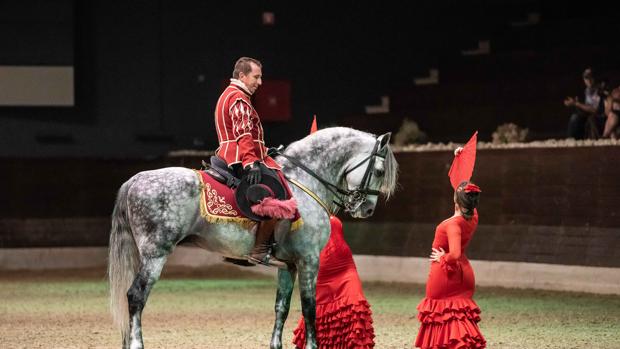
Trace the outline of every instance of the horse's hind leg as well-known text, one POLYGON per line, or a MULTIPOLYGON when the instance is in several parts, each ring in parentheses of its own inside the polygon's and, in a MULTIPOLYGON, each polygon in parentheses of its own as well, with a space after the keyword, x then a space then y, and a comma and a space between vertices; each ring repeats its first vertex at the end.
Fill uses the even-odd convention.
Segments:
POLYGON ((289 269, 278 269, 278 287, 275 306, 275 310, 276 318, 273 331, 270 349, 282 349, 282 335, 283 327, 289 312, 291 297, 295 280, 296 269, 295 269, 294 265, 289 265, 289 269))
POLYGON ((144 347, 143 343, 141 325, 141 315, 152 287, 159 278, 167 256, 153 258, 141 258, 141 266, 132 284, 127 293, 129 312, 129 344, 126 337, 123 342, 123 348, 130 349, 140 349, 144 347))

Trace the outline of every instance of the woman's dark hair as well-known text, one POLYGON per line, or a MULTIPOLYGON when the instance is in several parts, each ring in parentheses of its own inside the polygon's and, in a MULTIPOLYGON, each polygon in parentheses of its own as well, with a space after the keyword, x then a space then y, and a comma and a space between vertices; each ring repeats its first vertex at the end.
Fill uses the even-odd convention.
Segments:
POLYGON ((473 183, 466 181, 462 181, 457 187, 455 193, 456 202, 461 209, 461 213, 465 219, 469 220, 473 217, 474 213, 474 209, 478 206, 479 202, 480 192, 478 191, 466 191, 465 189, 468 185, 473 183))

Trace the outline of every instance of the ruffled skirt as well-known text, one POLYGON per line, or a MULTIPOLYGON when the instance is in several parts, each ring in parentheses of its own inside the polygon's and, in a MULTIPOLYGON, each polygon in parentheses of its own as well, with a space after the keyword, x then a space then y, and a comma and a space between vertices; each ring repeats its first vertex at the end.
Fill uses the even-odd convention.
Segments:
MULTIPOLYGON (((372 314, 369 303, 365 300, 361 300, 351 303, 343 299, 339 299, 331 303, 321 304, 317 304, 316 309, 317 316, 316 321, 317 340, 319 349, 369 349, 374 347, 374 331, 372 323, 372 314)), ((293 342, 297 348, 304 348, 306 339, 305 334, 305 325, 303 317, 301 317, 298 326, 294 331, 294 337, 293 342)))
POLYGON ((476 303, 470 298, 432 299, 428 298, 424 298, 417 307, 418 311, 418 318, 421 323, 420 329, 415 342, 415 347, 426 349, 481 349, 486 347, 486 342, 477 325, 480 320, 480 310, 476 303))

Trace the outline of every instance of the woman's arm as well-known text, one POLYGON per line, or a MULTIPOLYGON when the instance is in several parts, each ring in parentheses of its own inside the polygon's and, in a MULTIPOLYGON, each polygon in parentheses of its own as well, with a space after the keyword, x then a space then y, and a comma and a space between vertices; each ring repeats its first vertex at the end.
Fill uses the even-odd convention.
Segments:
POLYGON ((442 270, 446 272, 448 276, 453 275, 461 270, 461 266, 459 262, 459 258, 461 257, 461 232, 460 228, 456 225, 451 225, 447 227, 447 233, 449 248, 449 252, 444 254, 440 257, 439 262, 442 270))
POLYGON ((429 259, 432 262, 442 262, 442 258, 445 263, 453 263, 461 257, 461 232, 460 228, 456 225, 449 225, 447 228, 447 234, 449 247, 449 251, 447 254, 441 247, 438 249, 433 248, 429 259))
POLYGON ((449 248, 449 252, 444 255, 443 257, 447 263, 453 263, 461 257, 461 231, 458 225, 448 225, 447 229, 447 233, 449 248))

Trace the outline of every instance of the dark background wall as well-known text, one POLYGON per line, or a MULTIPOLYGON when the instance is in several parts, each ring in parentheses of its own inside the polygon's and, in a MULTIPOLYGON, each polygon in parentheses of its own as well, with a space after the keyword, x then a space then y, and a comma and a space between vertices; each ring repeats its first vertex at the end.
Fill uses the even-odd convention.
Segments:
POLYGON ((586 6, 561 6, 541 1, 475 1, 460 3, 441 1, 430 3, 392 1, 366 4, 350 0, 301 6, 282 1, 212 2, 194 0, 178 1, 25 0, 0 2, 0 38, 3 43, 0 65, 74 65, 76 103, 75 107, 0 107, 0 157, 44 157, 51 156, 132 158, 164 155, 168 150, 189 148, 210 149, 217 147, 211 115, 223 81, 229 77, 234 60, 244 54, 263 60, 265 78, 290 80, 292 117, 288 122, 266 122, 267 140, 270 144, 288 143, 306 134, 313 114, 317 114, 320 126, 346 125, 374 132, 397 131, 404 116, 416 120, 433 141, 465 141, 473 124, 480 132, 480 138, 487 141, 498 124, 511 121, 530 129, 531 139, 563 137, 568 113, 561 104, 563 97, 582 93, 581 71, 590 64, 613 81, 620 82, 619 43, 613 38, 616 19, 603 3, 591 2, 586 6), (381 96, 390 96, 390 113, 365 115, 364 106, 379 104, 381 96), (427 75, 430 68, 439 69, 439 85, 415 86, 412 79, 427 75), (462 56, 461 51, 475 48, 480 40, 490 40, 491 54, 480 56, 462 56), (275 26, 262 25, 264 11, 274 12, 275 26), (532 13, 539 14, 540 22, 535 25, 519 25, 532 13))
MULTIPOLYGON (((213 150, 217 145, 211 113, 235 60, 244 54, 263 60, 265 80, 288 80, 291 85, 291 120, 284 122, 265 122, 268 144, 287 144, 308 134, 312 115, 317 113, 320 128, 333 125, 350 126, 377 133, 397 131, 404 117, 416 120, 432 141, 464 142, 478 128, 480 141, 488 141, 498 124, 513 122, 530 129, 530 139, 564 137, 568 114, 561 102, 565 96, 582 94, 581 71, 589 65, 614 84, 620 83, 620 44, 616 38, 617 18, 606 2, 592 1, 583 6, 565 6, 540 0, 482 1, 425 3, 392 1, 369 4, 353 1, 328 2, 302 6, 283 1, 212 2, 193 0, 181 1, 25 0, 0 2, 0 66, 73 66, 75 74, 75 105, 71 107, 0 106, 0 247, 55 246, 102 246, 107 243, 109 216, 117 187, 135 172, 170 165, 198 167, 199 159, 166 157, 168 151, 180 149, 213 150), (390 112, 367 116, 365 106, 379 104, 382 96, 390 97, 390 112), (426 76, 430 68, 439 69, 439 84, 415 86, 413 79, 426 76), (481 39, 490 43, 490 55, 464 56, 461 51, 475 49, 481 39), (263 12, 275 14, 274 26, 262 25, 263 12), (528 26, 524 21, 529 17, 540 21, 528 26)), ((470 249, 472 258, 609 266, 620 266, 613 253, 619 246, 617 197, 618 153, 614 147, 593 148, 481 151, 476 175, 484 190, 480 230, 470 249)), ((347 237, 356 253, 426 256, 435 225, 451 213, 449 185, 436 179, 445 177, 451 157, 450 153, 400 153, 402 190, 369 221, 347 221, 347 237)))
MULTIPOLYGON (((482 186, 479 227, 468 249, 468 256, 475 259, 553 263, 599 266, 620 266, 616 251, 620 246, 620 209, 616 203, 620 192, 620 169, 617 165, 620 160, 620 153, 616 146, 604 147, 505 149, 478 150, 475 170, 472 180, 482 186)), ((411 256, 429 256, 436 225, 453 214, 452 191, 447 174, 454 156, 449 152, 411 152, 398 154, 397 158, 401 167, 400 178, 401 189, 394 198, 380 207, 367 222, 349 220, 346 224, 347 240, 356 253, 365 254, 411 256)))
MULTIPOLYGON (((470 258, 479 259, 620 267, 617 251, 620 247, 620 208, 616 202, 620 192, 620 167, 609 165, 620 163, 620 153, 615 146, 603 147, 479 150, 474 179, 483 189, 480 207, 480 225, 468 251, 470 258)), ((4 168, 0 175, 0 191, 5 199, 0 202, 0 247, 75 246, 107 246, 111 213, 116 192, 123 182, 139 171, 168 166, 200 167, 200 157, 167 157, 150 160, 123 160, 55 159, 33 160, 1 159, 4 168)), ((355 254, 428 257, 436 224, 453 214, 452 193, 447 174, 453 155, 448 151, 395 153, 400 166, 400 188, 391 200, 379 206, 374 216, 366 220, 354 220, 344 215, 346 238, 355 254)))

